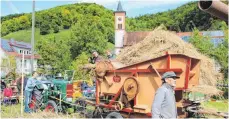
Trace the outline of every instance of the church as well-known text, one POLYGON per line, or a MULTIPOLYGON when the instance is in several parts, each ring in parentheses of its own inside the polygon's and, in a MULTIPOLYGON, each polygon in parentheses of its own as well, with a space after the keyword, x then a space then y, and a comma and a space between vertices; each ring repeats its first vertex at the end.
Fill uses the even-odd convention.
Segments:
POLYGON ((145 38, 150 32, 151 31, 143 31, 131 32, 127 32, 125 28, 125 22, 126 14, 126 10, 125 12, 122 8, 121 2, 119 1, 117 9, 114 13, 115 19, 115 53, 116 55, 119 54, 121 49, 127 46, 130 46, 137 43, 145 38))
MULTIPOLYGON (((118 3, 117 9, 114 13, 115 19, 115 53, 116 55, 119 54, 121 49, 127 46, 130 46, 139 42, 143 40, 151 31, 145 31, 127 32, 125 28, 126 11, 123 10, 120 0, 118 3)), ((200 34, 204 36, 208 36, 215 47, 219 44, 223 42, 224 38, 224 32, 219 30, 217 31, 201 31, 200 34)), ((186 42, 188 42, 191 37, 192 33, 193 32, 180 32, 176 34, 180 37, 180 38, 186 42)), ((215 69, 218 70, 219 70, 219 68, 215 69)), ((218 63, 217 66, 219 65, 218 63)))

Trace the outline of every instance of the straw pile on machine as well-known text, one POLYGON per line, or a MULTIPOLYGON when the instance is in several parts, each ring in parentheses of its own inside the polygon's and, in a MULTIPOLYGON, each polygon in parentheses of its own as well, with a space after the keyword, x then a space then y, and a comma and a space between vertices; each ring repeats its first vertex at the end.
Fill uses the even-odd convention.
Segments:
MULTIPOLYGON (((169 53, 177 53, 186 55, 195 58, 201 59, 201 66, 200 81, 200 85, 206 85, 210 86, 215 87, 217 80, 222 79, 221 74, 217 73, 214 70, 214 61, 208 57, 198 52, 196 48, 189 43, 184 42, 182 39, 173 32, 162 30, 160 28, 153 30, 145 39, 134 45, 129 47, 124 48, 121 52, 117 57, 117 60, 122 63, 126 65, 130 65, 133 64, 161 56, 165 54, 166 51, 169 51, 169 53)), ((206 94, 206 90, 202 92, 206 94)), ((213 90, 215 89, 216 91, 216 88, 212 88, 213 90)))

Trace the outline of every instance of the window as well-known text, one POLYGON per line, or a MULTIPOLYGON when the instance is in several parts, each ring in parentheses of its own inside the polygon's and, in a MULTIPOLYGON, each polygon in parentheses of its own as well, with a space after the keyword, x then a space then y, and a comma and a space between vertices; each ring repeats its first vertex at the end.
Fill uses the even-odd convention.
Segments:
POLYGON ((118 24, 118 29, 122 29, 122 24, 118 24))
POLYGON ((21 53, 19 54, 22 54, 22 50, 18 51, 21 53))
POLYGON ((27 51, 27 54, 29 54, 29 51, 27 51))
POLYGON ((27 60, 24 60, 24 68, 27 68, 27 60))

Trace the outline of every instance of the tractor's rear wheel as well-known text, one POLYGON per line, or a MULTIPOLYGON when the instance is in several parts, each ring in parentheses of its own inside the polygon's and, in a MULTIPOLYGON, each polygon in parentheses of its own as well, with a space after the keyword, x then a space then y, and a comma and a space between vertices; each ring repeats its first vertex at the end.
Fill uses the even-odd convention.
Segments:
POLYGON ((58 107, 55 101, 51 100, 50 99, 47 103, 46 108, 45 106, 45 111, 48 112, 53 112, 58 113, 58 107))
POLYGON ((38 90, 36 86, 32 94, 31 106, 30 107, 32 110, 36 112, 38 109, 39 111, 43 103, 43 98, 44 98, 42 94, 42 91, 44 90, 38 90))

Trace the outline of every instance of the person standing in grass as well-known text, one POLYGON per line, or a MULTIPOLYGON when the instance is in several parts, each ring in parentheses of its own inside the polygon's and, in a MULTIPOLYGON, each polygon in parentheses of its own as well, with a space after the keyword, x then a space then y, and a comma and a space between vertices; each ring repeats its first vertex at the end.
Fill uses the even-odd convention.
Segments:
POLYGON ((35 71, 32 72, 32 77, 29 78, 25 87, 25 105, 24 112, 27 113, 31 113, 31 111, 29 107, 29 104, 31 100, 32 96, 32 92, 36 84, 35 81, 36 83, 36 79, 38 75, 39 74, 35 71))
POLYGON ((163 74, 162 79, 162 85, 156 92, 153 103, 152 108, 152 118, 163 118, 168 119, 173 118, 177 118, 177 113, 176 102, 175 97, 174 90, 176 86, 176 79, 179 78, 174 72, 167 72, 163 74))

